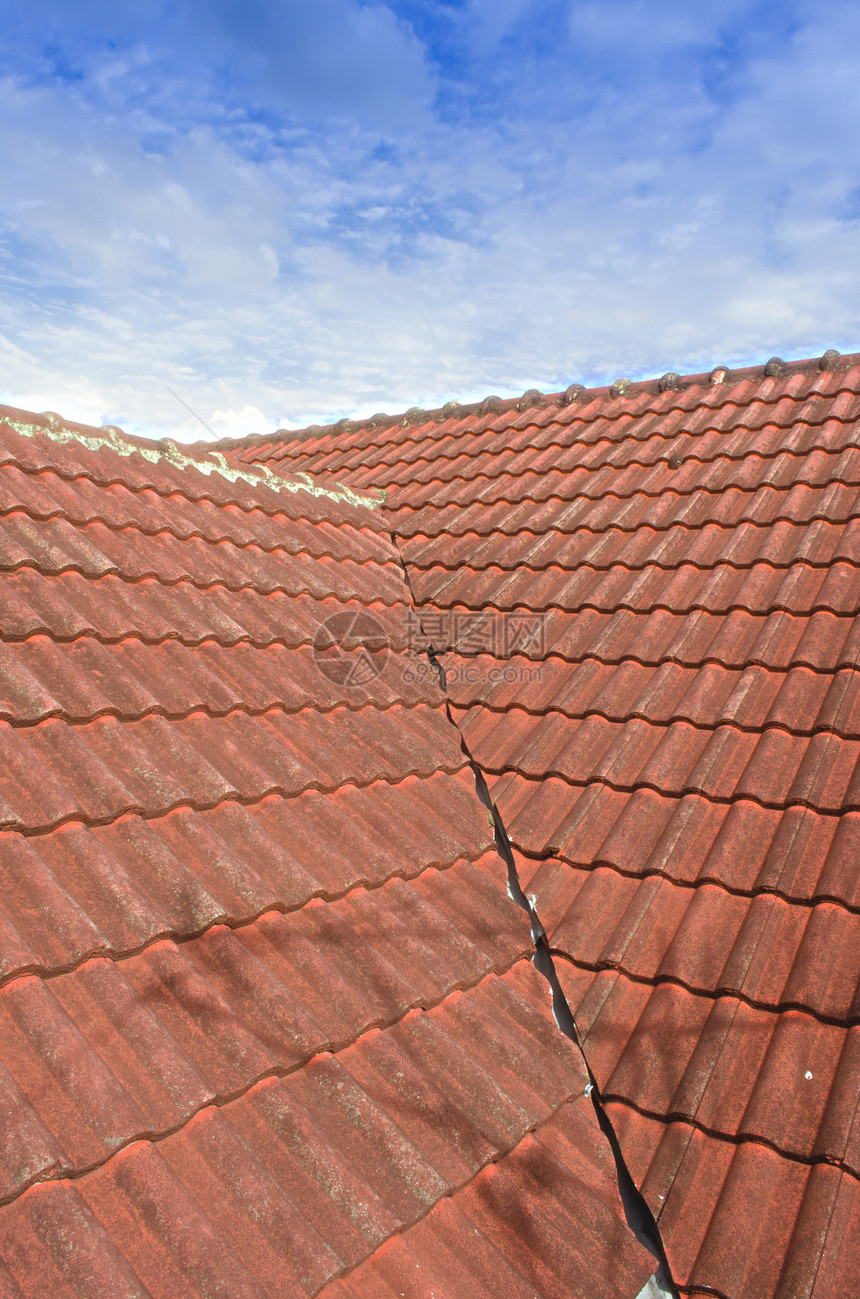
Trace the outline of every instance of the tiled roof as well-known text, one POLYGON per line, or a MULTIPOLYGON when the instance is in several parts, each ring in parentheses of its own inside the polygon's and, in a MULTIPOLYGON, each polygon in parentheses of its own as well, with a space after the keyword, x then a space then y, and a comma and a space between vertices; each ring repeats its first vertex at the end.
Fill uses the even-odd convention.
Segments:
POLYGON ((398 537, 423 625, 445 667, 452 714, 486 779, 543 926, 587 1056, 631 1171, 658 1220, 673 1274, 684 1293, 736 1299, 839 1299, 860 1289, 860 630, 860 357, 828 353, 820 360, 706 374, 547 396, 382 418, 237 443, 231 458, 387 492, 386 515, 398 537))
POLYGON ((409 590, 377 501, 344 488, 230 465, 220 458, 0 409, 0 1109, 0 1292, 5 1298, 351 1295, 404 1294, 403 1268, 424 1295, 575 1294, 633 1299, 656 1266, 625 1224, 612 1154, 597 1126, 582 1055, 554 1025, 547 986, 532 964, 528 916, 506 896, 506 870, 436 678, 416 673, 424 648, 408 643, 409 590))

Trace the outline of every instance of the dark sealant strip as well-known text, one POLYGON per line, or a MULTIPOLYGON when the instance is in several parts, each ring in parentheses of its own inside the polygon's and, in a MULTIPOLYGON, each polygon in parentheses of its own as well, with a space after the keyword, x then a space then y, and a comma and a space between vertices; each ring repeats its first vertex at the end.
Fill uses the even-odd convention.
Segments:
MULTIPOLYGON (((534 905, 521 886, 509 837, 499 812, 492 800, 485 777, 470 751, 447 702, 447 684, 445 668, 431 644, 427 650, 427 658, 437 674, 441 688, 446 696, 445 708, 448 718, 458 731, 461 749, 474 775, 478 799, 485 806, 492 824, 497 851, 507 867, 508 895, 528 914, 535 951, 532 961, 536 969, 547 981, 551 994, 554 1019, 560 1031, 576 1045, 583 1059, 589 1080, 588 1091, 600 1129, 608 1142, 614 1159, 619 1192, 627 1223, 639 1243, 652 1254, 658 1264, 651 1287, 642 1292, 643 1296, 652 1295, 654 1299, 678 1299, 678 1292, 671 1273, 657 1222, 643 1195, 636 1185, 624 1158, 617 1135, 603 1104, 601 1094, 579 1037, 574 1018, 561 985, 546 938, 545 932, 534 905)), ((404 563, 403 568, 412 595, 411 583, 404 563)))

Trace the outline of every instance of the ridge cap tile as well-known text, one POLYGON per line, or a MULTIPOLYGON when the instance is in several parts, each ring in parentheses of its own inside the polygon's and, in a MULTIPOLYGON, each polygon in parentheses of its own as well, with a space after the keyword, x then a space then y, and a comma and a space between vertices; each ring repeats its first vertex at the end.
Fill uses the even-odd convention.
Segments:
MULTIPOLYGON (((634 381, 620 380, 612 385, 578 390, 572 403, 565 392, 541 394, 535 389, 525 394, 525 398, 498 399, 498 409, 486 415, 481 414, 482 401, 462 406, 454 402, 426 412, 413 408, 401 415, 344 420, 325 426, 313 425, 297 429, 280 429, 273 433, 221 439, 213 443, 220 451, 238 453, 263 450, 274 443, 280 446, 376 430, 386 433, 392 430, 444 425, 480 421, 498 422, 506 416, 510 416, 509 427, 523 427, 532 417, 532 411, 545 418, 547 406, 581 414, 583 400, 592 405, 602 401, 620 410, 628 409, 631 401, 669 404, 696 389, 703 389, 701 396, 716 389, 721 394, 755 383, 758 391, 773 392, 792 383, 809 379, 815 391, 837 384, 860 364, 860 354, 837 354, 827 370, 820 369, 820 357, 782 363, 780 375, 768 375, 766 365, 729 370, 726 366, 714 371, 634 381), (526 400, 530 406, 533 398, 536 405, 530 410, 523 407, 526 400), (665 385, 663 379, 673 378, 672 385, 665 385), (722 376, 715 385, 714 376, 718 373, 722 376)), ((190 445, 196 450, 211 447, 212 443, 202 441, 190 445)))

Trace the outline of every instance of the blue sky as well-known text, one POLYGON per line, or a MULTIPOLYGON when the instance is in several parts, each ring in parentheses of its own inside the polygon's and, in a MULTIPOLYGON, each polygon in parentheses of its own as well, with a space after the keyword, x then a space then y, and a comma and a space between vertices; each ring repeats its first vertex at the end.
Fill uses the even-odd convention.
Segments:
POLYGON ((191 440, 206 433, 164 386, 174 389, 219 437, 484 395, 659 375, 860 347, 860 5, 823 0, 604 1, 520 0, 247 0, 122 4, 90 0, 0 0, 0 376, 0 400, 89 422, 191 440))

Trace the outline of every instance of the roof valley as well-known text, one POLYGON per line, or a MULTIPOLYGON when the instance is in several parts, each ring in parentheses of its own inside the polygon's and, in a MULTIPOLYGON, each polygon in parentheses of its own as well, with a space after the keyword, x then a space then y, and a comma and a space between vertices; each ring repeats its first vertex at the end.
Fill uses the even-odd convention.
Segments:
MULTIPOLYGON (((448 694, 445 668, 430 635, 425 631, 427 664, 437 676, 445 698, 446 716, 459 735, 461 748, 474 777, 477 797, 487 811, 497 852, 506 869, 508 894, 527 916, 533 948, 532 959, 535 968, 546 982, 551 1001, 556 1028, 574 1045, 581 1057, 588 1080, 584 1094, 591 1099, 598 1125, 610 1149, 616 1173, 619 1194, 628 1227, 637 1241, 653 1256, 656 1265, 648 1293, 655 1299, 679 1299, 656 1218, 635 1183, 628 1168, 610 1117, 605 1107, 572 1013, 557 973, 551 950, 533 898, 524 892, 511 843, 501 813, 492 799, 484 772, 471 751, 467 740, 453 712, 448 694)), ((391 540, 399 555, 412 609, 420 624, 420 609, 416 602, 408 563, 402 552, 396 532, 392 529, 391 540)))

